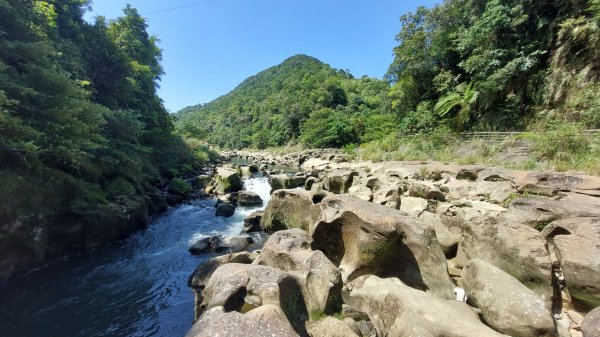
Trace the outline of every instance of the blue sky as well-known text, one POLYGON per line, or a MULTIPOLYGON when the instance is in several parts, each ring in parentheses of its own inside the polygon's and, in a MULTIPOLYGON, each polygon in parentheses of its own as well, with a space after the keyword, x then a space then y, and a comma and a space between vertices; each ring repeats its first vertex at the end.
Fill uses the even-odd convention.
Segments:
POLYGON ((184 107, 210 101, 230 91, 247 77, 276 64, 295 54, 308 54, 336 68, 348 69, 357 77, 364 75, 382 78, 393 58, 392 49, 397 44, 394 38, 400 28, 399 17, 409 11, 413 11, 419 6, 431 6, 440 1, 428 0, 412 1, 390 0, 154 0, 94 0, 92 6, 94 11, 86 16, 103 15, 110 19, 118 17, 128 2, 147 19, 150 33, 161 39, 160 46, 163 50, 163 66, 166 73, 163 77, 159 94, 171 112, 175 112, 184 107), (172 10, 168 9, 189 5, 193 6, 172 10))

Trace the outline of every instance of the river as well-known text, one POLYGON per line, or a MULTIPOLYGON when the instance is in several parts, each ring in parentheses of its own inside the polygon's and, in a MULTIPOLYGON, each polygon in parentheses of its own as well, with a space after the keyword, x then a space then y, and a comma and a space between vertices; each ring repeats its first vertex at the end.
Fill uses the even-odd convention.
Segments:
MULTIPOLYGON (((43 336, 47 337, 96 336, 184 336, 192 324, 194 312, 193 292, 187 286, 188 277, 200 263, 215 255, 192 256, 188 251, 190 244, 203 235, 222 234, 228 235, 239 234, 243 226, 243 219, 251 212, 265 207, 238 207, 234 216, 229 218, 215 218, 215 199, 202 199, 178 206, 153 219, 146 230, 137 233, 127 239, 109 244, 90 251, 70 255, 53 261, 40 268, 12 278, 0 286, 0 336, 7 337, 43 336)), ((254 177, 244 182, 246 189, 258 193, 267 204, 270 186, 264 177, 254 177)), ((262 242, 260 237, 256 237, 259 246, 262 242)))

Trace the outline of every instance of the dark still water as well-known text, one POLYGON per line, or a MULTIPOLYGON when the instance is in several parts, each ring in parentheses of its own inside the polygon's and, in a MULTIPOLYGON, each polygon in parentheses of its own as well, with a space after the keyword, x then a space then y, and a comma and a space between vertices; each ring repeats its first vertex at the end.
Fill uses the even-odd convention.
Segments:
MULTIPOLYGON (((230 235, 240 234, 246 214, 260 208, 238 208, 234 216, 226 219, 215 217, 214 199, 206 199, 175 207, 152 221, 148 229, 138 233, 126 240, 109 244, 85 253, 75 254, 56 260, 41 268, 13 278, 0 286, 0 336, 5 337, 43 336, 47 337, 98 336, 183 336, 192 325, 194 306, 193 292, 187 286, 187 279, 197 265, 214 255, 191 256, 188 251, 191 242, 204 235, 220 233, 230 235)), ((261 177, 246 180, 246 189, 256 192, 267 202, 270 188, 266 179, 261 177)))

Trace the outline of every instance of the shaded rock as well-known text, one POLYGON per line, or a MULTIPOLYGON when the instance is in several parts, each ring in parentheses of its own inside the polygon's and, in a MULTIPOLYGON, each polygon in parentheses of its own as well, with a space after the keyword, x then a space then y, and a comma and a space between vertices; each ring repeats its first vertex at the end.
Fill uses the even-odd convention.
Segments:
POLYGON ((470 169, 464 168, 466 169, 462 169, 456 174, 456 179, 461 180, 465 180, 476 181, 478 178, 478 171, 480 170, 474 169, 470 169))
POLYGON ((263 211, 256 211, 248 215, 244 220, 244 226, 242 232, 245 233, 256 232, 260 232, 261 230, 260 223, 263 215, 263 211))
POLYGON ((218 236, 212 236, 208 237, 205 237, 198 240, 188 249, 192 255, 196 255, 203 254, 208 252, 217 250, 221 242, 221 238, 218 236))
POLYGON ((311 190, 314 184, 319 182, 319 179, 315 177, 309 177, 305 180, 305 184, 304 186, 306 190, 311 190))
POLYGON ((337 170, 329 171, 323 181, 325 190, 335 194, 347 193, 352 184, 354 177, 358 176, 358 172, 353 171, 337 170))
POLYGON ((304 186, 305 180, 307 178, 300 176, 289 176, 285 174, 281 174, 272 176, 270 181, 272 192, 281 189, 292 189, 298 187, 304 186))
POLYGON ((265 231, 274 232, 278 230, 282 230, 292 228, 299 228, 308 230, 313 221, 312 216, 315 194, 305 190, 297 189, 291 190, 277 190, 273 192, 270 200, 264 212, 261 222, 261 228, 265 231))
POLYGON ((463 269, 461 274, 462 280, 469 302, 482 311, 483 318, 489 326, 498 331, 514 337, 529 337, 533 336, 546 337, 557 337, 557 332, 551 312, 547 309, 545 301, 538 295, 507 273, 483 260, 473 259, 463 269))
POLYGON ((319 204, 320 212, 311 230, 313 239, 312 248, 323 251, 330 260, 339 266, 343 280, 351 280, 361 275, 372 273, 378 275, 399 277, 412 286, 428 290, 443 298, 453 298, 453 285, 447 273, 447 263, 442 250, 435 236, 435 232, 432 227, 399 211, 357 199, 347 195, 332 195, 327 197, 319 204))
POLYGON ((241 205, 245 206, 262 205, 263 201, 259 195, 254 192, 250 191, 247 191, 243 190, 245 191, 240 191, 237 196, 237 202, 241 205))
POLYGON ((331 317, 326 317, 322 319, 317 321, 307 322, 307 329, 309 336, 314 337, 359 337, 347 324, 335 318, 331 317))
POLYGON ((445 184, 448 189, 449 197, 454 200, 463 199, 469 199, 478 200, 483 199, 500 204, 504 203, 513 193, 514 189, 511 182, 507 181, 480 181, 476 182, 461 180, 452 180, 445 184))
POLYGON ((283 311, 275 305, 264 305, 260 307, 243 314, 236 312, 229 312, 223 307, 216 307, 209 310, 193 325, 191 329, 186 335, 186 337, 214 337, 218 336, 235 337, 299 337, 287 320, 283 311))
POLYGON ((461 240, 459 244, 456 262, 459 267, 464 267, 471 259, 482 259, 508 273, 543 297, 548 302, 551 297, 551 264, 550 257, 540 233, 534 229, 522 224, 508 220, 502 217, 498 218, 483 216, 464 222, 461 240))
POLYGON ((243 184, 241 178, 235 169, 227 167, 218 167, 215 177, 216 184, 215 189, 217 193, 222 194, 230 193, 239 191, 243 189, 243 184))
POLYGON ((235 206, 231 204, 227 203, 220 203, 216 206, 216 210, 215 215, 217 216, 226 217, 230 217, 234 215, 235 211, 235 206))
POLYGON ((446 197, 442 191, 432 183, 428 182, 420 181, 415 181, 411 183, 408 191, 410 196, 441 201, 445 201, 446 197))
POLYGON ((204 189, 208 186, 210 185, 211 180, 212 180, 210 176, 206 175, 199 175, 199 176, 192 180, 191 183, 193 188, 198 189, 204 189))
POLYGON ((249 236, 240 235, 242 236, 227 236, 222 238, 217 250, 222 251, 226 251, 230 253, 234 253, 243 251, 247 249, 249 245, 253 244, 254 242, 253 238, 249 236))
POLYGON ((600 218, 575 218, 552 222, 542 232, 554 246, 569 292, 575 304, 588 310, 600 306, 600 218))
POLYGON ((584 337, 600 337, 600 306, 586 315, 581 325, 581 329, 584 337))
POLYGON ((278 269, 265 266, 230 263, 217 268, 210 278, 203 292, 204 298, 200 310, 209 310, 216 307, 222 307, 227 311, 241 311, 244 306, 253 306, 257 308, 266 305, 279 306, 296 332, 300 332, 303 336, 304 323, 308 318, 308 314, 301 289, 294 277, 278 269))
POLYGON ((350 306, 346 304, 342 304, 342 314, 344 317, 348 317, 355 320, 359 321, 360 320, 367 320, 369 319, 367 314, 350 306))
POLYGON ((190 276, 188 280, 188 286, 194 289, 203 289, 206 285, 210 277, 219 266, 230 263, 251 264, 259 254, 246 252, 240 252, 238 253, 234 253, 212 258, 200 264, 190 276))
POLYGON ((449 216, 442 216, 428 212, 422 212, 418 218, 420 220, 434 228, 436 237, 445 255, 454 252, 455 252, 461 239, 462 226, 462 222, 459 217, 449 216))
POLYGON ((359 328, 362 337, 378 337, 377 332, 374 325, 371 321, 367 320, 361 320, 356 323, 358 328, 359 328))
POLYGON ((374 325, 379 336, 428 337, 497 337, 504 336, 492 330, 480 322, 476 314, 464 303, 439 299, 421 291, 411 288, 395 278, 382 279, 376 276, 370 275, 361 277, 353 281, 344 288, 344 301, 354 307, 367 313, 374 325))
POLYGON ((295 277, 302 290, 303 296, 309 313, 325 313, 332 314, 341 310, 341 290, 342 284, 339 270, 333 265, 321 251, 311 251, 312 238, 303 230, 297 228, 276 232, 267 240, 255 264, 273 267, 286 272, 295 277))

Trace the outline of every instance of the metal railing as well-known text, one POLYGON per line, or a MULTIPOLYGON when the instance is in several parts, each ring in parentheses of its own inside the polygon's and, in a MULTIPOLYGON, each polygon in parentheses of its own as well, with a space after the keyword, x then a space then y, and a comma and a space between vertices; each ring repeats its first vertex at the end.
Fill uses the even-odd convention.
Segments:
MULTIPOLYGON (((513 137, 518 135, 532 133, 530 132, 462 132, 460 134, 461 138, 466 139, 475 139, 498 140, 503 140, 507 138, 513 137)), ((600 129, 591 129, 582 131, 587 134, 592 134, 599 133, 600 129)))

